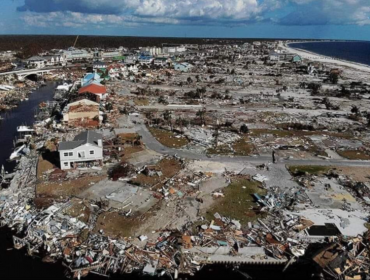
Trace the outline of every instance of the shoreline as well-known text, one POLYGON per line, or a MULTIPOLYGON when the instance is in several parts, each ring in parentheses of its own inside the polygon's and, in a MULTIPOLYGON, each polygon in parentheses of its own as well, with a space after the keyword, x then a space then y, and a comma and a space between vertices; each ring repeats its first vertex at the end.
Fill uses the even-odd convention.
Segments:
POLYGON ((285 44, 282 46, 286 51, 298 54, 300 56, 304 59, 306 59, 319 62, 326 63, 334 64, 338 66, 347 67, 366 72, 370 73, 370 66, 368 65, 342 59, 323 55, 309 51, 290 46, 288 45, 293 43, 288 43, 290 44, 285 44))

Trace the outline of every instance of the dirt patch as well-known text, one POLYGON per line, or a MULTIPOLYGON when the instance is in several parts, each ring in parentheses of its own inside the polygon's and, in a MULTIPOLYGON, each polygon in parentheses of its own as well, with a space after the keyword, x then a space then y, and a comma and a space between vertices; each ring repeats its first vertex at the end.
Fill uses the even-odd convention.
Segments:
POLYGON ((137 217, 128 217, 121 215, 117 212, 104 212, 98 216, 97 222, 95 227, 93 231, 98 232, 102 230, 109 236, 115 238, 121 238, 125 237, 136 236, 140 234, 134 230, 137 230, 141 223, 140 219, 137 217))
POLYGON ((214 202, 211 206, 206 212, 206 216, 208 220, 213 220, 216 212, 223 216, 238 220, 239 220, 242 225, 246 225, 249 221, 253 221, 258 218, 265 216, 262 214, 258 214, 252 209, 258 206, 255 201, 252 195, 256 193, 260 195, 265 195, 266 193, 265 189, 260 188, 261 184, 258 182, 252 181, 242 177, 237 177, 232 180, 231 184, 223 189, 224 197, 214 199, 214 202))
POLYGON ((37 179, 42 179, 43 175, 43 173, 54 168, 54 166, 50 161, 43 159, 42 155, 40 155, 38 160, 37 173, 37 179))
POLYGON ((122 133, 117 135, 120 139, 122 143, 133 143, 135 141, 139 138, 139 134, 135 133, 122 133))
POLYGON ((149 130, 154 137, 162 144, 168 147, 175 148, 179 148, 187 145, 189 142, 187 138, 182 136, 179 138, 176 137, 176 134, 170 131, 165 130, 151 127, 149 127, 149 130))
POLYGON ((348 159, 353 160, 370 160, 370 155, 364 151, 354 150, 346 150, 342 151, 340 150, 335 151, 341 156, 348 159))
POLYGON ((76 218, 82 222, 87 223, 89 220, 91 214, 91 210, 88 204, 85 202, 81 200, 74 199, 71 206, 64 210, 64 213, 72 217, 76 218))
POLYGON ((175 159, 171 158, 167 158, 160 160, 157 164, 152 166, 148 166, 149 172, 150 174, 141 173, 135 178, 131 180, 131 183, 138 185, 147 187, 151 187, 157 184, 159 188, 162 184, 159 184, 167 178, 171 178, 181 170, 182 166, 181 162, 175 159))
POLYGON ((146 98, 135 98, 133 101, 136 106, 145 106, 149 105, 149 100, 146 98))
POLYGON ((131 146, 129 147, 124 147, 124 154, 122 158, 122 159, 127 160, 131 158, 132 158, 132 156, 136 153, 143 151, 145 149, 141 146, 131 146))
POLYGON ((100 176, 87 176, 68 180, 64 181, 48 182, 42 182, 37 184, 36 191, 36 196, 57 198, 75 196, 88 189, 91 185, 96 183, 102 180, 107 176, 102 175, 100 176))
POLYGON ((350 177, 354 180, 360 182, 370 182, 370 168, 366 167, 357 167, 338 166, 340 167, 336 167, 336 169, 338 172, 339 173, 350 177))

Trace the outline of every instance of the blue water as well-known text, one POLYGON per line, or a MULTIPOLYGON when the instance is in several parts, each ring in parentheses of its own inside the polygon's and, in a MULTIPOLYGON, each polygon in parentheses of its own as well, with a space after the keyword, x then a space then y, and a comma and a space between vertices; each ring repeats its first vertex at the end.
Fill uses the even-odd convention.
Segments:
POLYGON ((366 41, 360 41, 356 42, 317 42, 299 43, 295 43, 289 44, 290 47, 305 50, 319 54, 344 60, 351 61, 363 64, 370 65, 370 42, 366 41))

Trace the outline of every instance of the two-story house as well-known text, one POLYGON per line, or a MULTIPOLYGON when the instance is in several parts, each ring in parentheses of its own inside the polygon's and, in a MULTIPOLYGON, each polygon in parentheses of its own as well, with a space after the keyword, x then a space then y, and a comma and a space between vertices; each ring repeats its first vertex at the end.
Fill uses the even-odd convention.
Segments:
POLYGON ((74 168, 89 168, 95 166, 101 165, 101 161, 103 160, 103 152, 102 135, 93 131, 88 130, 77 135, 72 141, 60 142, 58 149, 60 157, 60 165, 63 170, 74 168))

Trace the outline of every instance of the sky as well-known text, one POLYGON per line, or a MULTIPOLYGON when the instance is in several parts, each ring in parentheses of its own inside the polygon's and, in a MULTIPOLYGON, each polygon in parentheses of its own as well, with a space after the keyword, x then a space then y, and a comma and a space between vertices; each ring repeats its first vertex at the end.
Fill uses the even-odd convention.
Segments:
POLYGON ((140 36, 185 37, 261 38, 292 38, 370 40, 370 0, 0 0, 0 34, 54 34, 97 35, 140 36))

